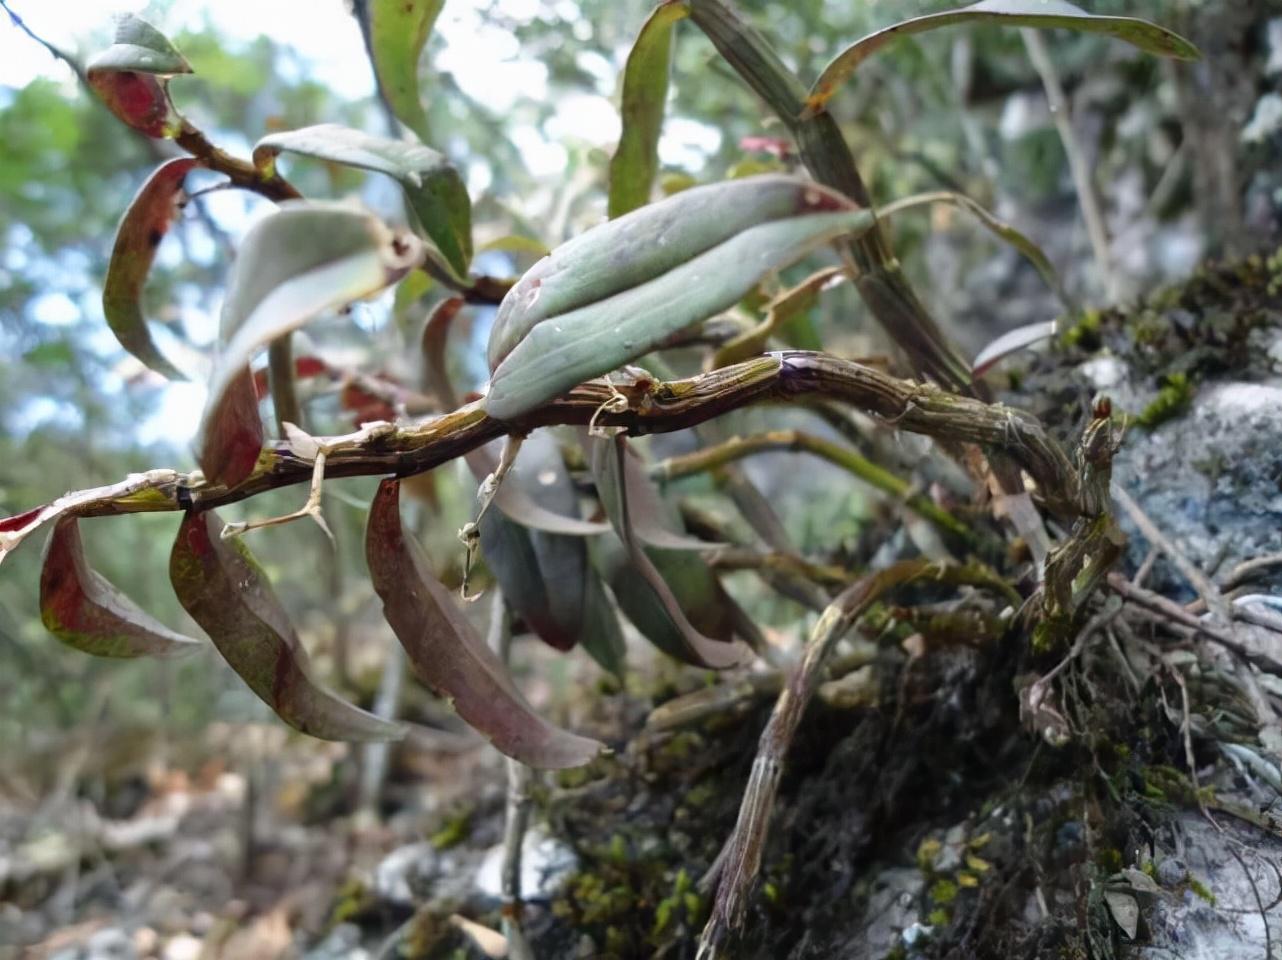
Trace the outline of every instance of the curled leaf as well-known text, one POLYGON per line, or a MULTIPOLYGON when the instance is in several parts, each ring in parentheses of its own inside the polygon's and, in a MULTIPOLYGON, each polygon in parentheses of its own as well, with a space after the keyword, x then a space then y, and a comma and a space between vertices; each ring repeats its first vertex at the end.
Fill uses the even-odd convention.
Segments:
POLYGON ((168 79, 174 75, 192 72, 190 66, 164 35, 146 21, 132 14, 124 14, 117 18, 114 42, 109 48, 93 57, 86 65, 86 74, 89 84, 117 118, 136 130, 155 138, 173 138, 183 129, 184 120, 171 103, 167 89, 168 79))
POLYGON ((418 261, 422 249, 413 235, 395 235, 372 215, 346 205, 295 201, 282 204, 279 211, 257 224, 246 237, 236 261, 222 313, 222 349, 211 379, 210 394, 202 423, 197 456, 208 480, 233 485, 243 479, 253 467, 244 442, 234 453, 226 448, 228 435, 240 439, 249 422, 247 400, 231 389, 245 375, 253 354, 268 342, 293 331, 319 313, 377 293, 401 277, 418 261))
POLYGON ((1056 28, 1103 34, 1123 40, 1148 53, 1185 60, 1199 60, 1200 54, 1194 45, 1174 32, 1145 20, 1128 17, 1094 15, 1065 0, 984 0, 963 8, 930 14, 903 21, 865 36, 844 50, 826 66, 810 91, 807 103, 807 114, 812 114, 823 108, 838 88, 868 57, 898 38, 958 24, 987 23, 1011 27, 1056 28))
POLYGON ((421 336, 421 347, 424 365, 424 388, 435 393, 444 409, 449 410, 458 406, 458 399, 449 376, 446 355, 449 332, 456 316, 466 303, 462 297, 451 297, 436 305, 429 314, 421 336))
POLYGON ((418 72, 419 58, 445 0, 368 0, 370 54, 382 93, 399 119, 421 136, 426 136, 427 120, 419 93, 418 72))
POLYGON ((151 369, 173 379, 186 379, 160 352, 152 340, 141 306, 143 288, 158 248, 177 213, 177 203, 183 196, 183 184, 187 173, 202 162, 193 158, 175 158, 164 163, 151 174, 131 203, 118 227, 103 290, 103 308, 106 319, 121 346, 151 369))
POLYGON ((461 717, 480 732, 501 752, 532 767, 555 769, 583 765, 595 757, 603 745, 554 726, 535 713, 513 683, 502 663, 460 612, 448 590, 432 577, 419 547, 405 535, 399 512, 399 481, 383 480, 371 507, 366 536, 366 555, 373 585, 384 604, 384 616, 405 649, 414 672, 431 690, 450 701, 461 717))
POLYGON ((669 2, 655 8, 643 26, 628 56, 623 77, 621 137, 610 164, 608 212, 611 218, 618 217, 648 203, 658 164, 658 146, 668 89, 675 24, 689 14, 685 3, 669 2))
POLYGON ((404 727, 370 714, 315 685, 310 677, 307 655, 267 578, 239 538, 221 539, 222 523, 213 511, 186 514, 170 556, 170 579, 181 604, 209 636, 221 655, 256 695, 288 725, 311 736, 331 740, 376 741, 397 739, 404 735, 404 727))
POLYGON ((250 368, 244 365, 238 375, 229 382, 218 402, 207 409, 202 424, 198 457, 201 469, 208 481, 234 487, 251 475, 264 449, 265 433, 258 406, 258 398, 250 368))
POLYGON ((1006 222, 997 217, 976 201, 962 194, 949 191, 938 191, 903 198, 877 210, 880 217, 890 217, 899 212, 916 207, 938 203, 944 203, 966 211, 978 220, 981 225, 1023 255, 1036 269, 1064 306, 1071 310, 1074 305, 1065 290, 1058 274, 1044 251, 1030 238, 1006 222))
POLYGON ((420 143, 374 136, 337 124, 329 123, 273 134, 258 141, 253 154, 255 166, 268 175, 274 173, 276 158, 282 151, 385 174, 397 180, 418 223, 459 277, 466 277, 472 254, 470 198, 459 172, 443 155, 420 143))
MULTIPOLYGON (((610 658, 619 629, 617 619, 607 603, 604 608, 593 608, 597 593, 604 597, 598 574, 589 566, 587 546, 582 535, 585 529, 599 533, 609 531, 609 524, 591 524, 578 518, 578 495, 566 469, 557 443, 544 431, 527 438, 493 501, 495 508, 485 512, 479 523, 482 553, 500 585, 506 601, 542 640, 564 651, 583 641, 610 658), (605 631, 605 637, 592 638, 595 631, 605 631), (551 520, 543 528, 536 525, 543 520, 551 520)), ((483 448, 469 454, 469 465, 481 480, 493 471, 494 463, 483 448)))
POLYGON ((625 442, 618 443, 622 453, 617 456, 607 454, 610 444, 600 439, 592 439, 592 466, 599 496, 606 512, 617 531, 625 511, 624 497, 626 496, 626 511, 632 534, 645 545, 669 550, 704 551, 724 545, 688 536, 679 532, 681 521, 675 510, 664 501, 640 459, 625 442))
POLYGON ((83 652, 102 657, 121 658, 181 655, 201 648, 199 642, 171 630, 142 610, 105 578, 90 567, 85 556, 76 517, 64 516, 57 522, 45 548, 40 584, 41 617, 46 629, 64 643, 83 652))
POLYGON ((998 337, 981 350, 974 360, 972 373, 976 377, 981 377, 1004 358, 1037 343, 1055 336, 1057 329, 1057 322, 1053 320, 1030 324, 1017 328, 998 337))
POLYGON ((598 560, 623 610, 643 634, 664 651, 687 662, 720 670, 743 663, 748 651, 732 641, 734 629, 733 603, 700 556, 687 550, 647 549, 642 545, 632 524, 628 494, 633 486, 619 482, 626 474, 626 447, 622 436, 611 441, 599 439, 592 442, 591 455, 592 471, 603 503, 624 549, 616 551, 608 541, 597 546, 598 560))

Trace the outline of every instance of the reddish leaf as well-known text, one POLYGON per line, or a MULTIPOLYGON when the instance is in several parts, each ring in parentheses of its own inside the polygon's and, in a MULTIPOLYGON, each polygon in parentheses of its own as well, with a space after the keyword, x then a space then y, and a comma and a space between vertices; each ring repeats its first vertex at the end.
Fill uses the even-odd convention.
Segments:
POLYGON ((139 191, 125 213, 117 232, 103 291, 103 310, 108 323, 121 345, 150 368, 172 379, 186 379, 159 351, 152 340, 141 307, 142 291, 158 248, 177 212, 176 202, 183 196, 183 184, 187 173, 202 162, 192 158, 178 158, 167 161, 155 170, 139 191))
MULTIPOLYGON (((295 359, 294 365, 295 373, 295 378, 301 380, 319 376, 329 373, 330 368, 323 360, 312 356, 303 356, 295 359)), ((254 372, 253 378, 255 397, 260 401, 266 398, 269 392, 268 374, 266 368, 254 372)))
POLYGON ((92 58, 87 64, 86 73, 89 84, 118 119, 146 135, 157 138, 174 138, 183 127, 184 120, 173 107, 167 92, 167 80, 173 75, 191 72, 191 68, 164 35, 145 21, 131 14, 126 14, 117 19, 115 39, 111 47, 92 58))
POLYGON ((323 739, 358 741, 393 740, 405 735, 403 726, 368 713, 315 685, 309 676, 308 657, 266 576, 239 539, 221 539, 222 523, 213 511, 186 514, 170 557, 170 577, 181 604, 209 636, 228 664, 283 721, 301 732, 323 739))
POLYGON ((30 524, 46 508, 42 507, 36 507, 18 514, 0 519, 0 533, 9 533, 21 530, 30 524))
POLYGON ((450 701, 461 717, 479 731, 501 752, 532 767, 561 768, 583 765, 595 757, 603 745, 553 726, 534 712, 508 675, 506 669, 455 605, 449 591, 432 577, 418 545, 405 536, 399 512, 399 481, 390 479, 382 481, 371 508, 366 537, 366 555, 374 588, 383 601, 385 617, 405 649, 415 674, 433 691, 450 701))
POLYGON ((342 408, 353 412, 355 425, 377 421, 394 421, 397 415, 395 408, 385 399, 375 396, 356 384, 348 382, 343 388, 340 395, 340 404, 342 408))
POLYGON ((146 613, 102 576, 88 566, 75 517, 64 517, 57 522, 45 548, 40 587, 41 616, 46 629, 63 642, 83 652, 102 657, 125 658, 144 656, 168 656, 196 651, 202 644, 169 629, 146 613))
POLYGON ((256 391, 250 369, 246 367, 229 384, 216 407, 206 412, 198 455, 199 464, 208 481, 234 487, 251 475, 263 449, 265 433, 258 407, 256 391))
POLYGON ((422 334, 421 343, 424 365, 424 388, 435 392, 445 410, 450 410, 458 407, 458 400, 449 377, 446 362, 446 350, 450 328, 454 319, 466 302, 460 297, 450 297, 434 307, 428 318, 422 334))

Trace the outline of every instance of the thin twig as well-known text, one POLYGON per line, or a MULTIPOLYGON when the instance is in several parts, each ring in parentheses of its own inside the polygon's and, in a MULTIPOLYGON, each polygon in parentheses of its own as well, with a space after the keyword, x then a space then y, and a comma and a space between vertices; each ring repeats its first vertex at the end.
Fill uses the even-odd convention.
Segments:
POLYGON ((651 467, 651 475, 657 479, 671 480, 715 469, 733 461, 762 453, 782 451, 801 452, 816 456, 844 469, 860 480, 887 494, 933 524, 946 534, 971 544, 975 538, 973 532, 947 511, 922 494, 913 492, 909 483, 848 448, 803 431, 795 430, 777 430, 746 437, 734 437, 722 443, 658 462, 651 467))
POLYGON ((1118 289, 1106 227, 1092 178, 1090 168, 1072 125, 1068 100, 1047 47, 1040 33, 1036 29, 1022 28, 1021 34, 1031 62, 1042 80, 1051 113, 1065 151, 1095 259, 1108 300, 1115 301, 1118 296, 1118 289))
POLYGON ((1275 674, 1282 674, 1282 664, 1266 655, 1252 650, 1240 641, 1214 624, 1203 621, 1169 599, 1146 589, 1134 586, 1128 579, 1119 573, 1113 572, 1107 575, 1108 586, 1118 594, 1173 624, 1213 641, 1260 669, 1275 674))
POLYGON ((14 26, 20 30, 50 53, 53 57, 67 65, 85 87, 89 88, 88 78, 81 64, 73 57, 51 42, 45 39, 33 31, 23 18, 13 11, 6 0, 0 0, 0 6, 9 16, 14 26))
MULTIPOLYGON (((502 932, 508 942, 510 960, 533 960, 533 952, 524 934, 522 919, 522 904, 523 892, 521 883, 523 846, 532 807, 531 787, 534 781, 534 770, 514 759, 505 757, 507 788, 503 842, 503 856, 500 869, 500 894, 502 902, 502 932)), ((488 643, 506 665, 510 662, 512 634, 509 611, 502 595, 496 589, 492 603, 488 643)))
POLYGON ((1208 577, 1179 550, 1171 540, 1167 538, 1136 502, 1119 486, 1113 486, 1112 496, 1123 508, 1150 544, 1159 549, 1167 556, 1198 593, 1222 626, 1232 624, 1232 611, 1220 591, 1208 577))

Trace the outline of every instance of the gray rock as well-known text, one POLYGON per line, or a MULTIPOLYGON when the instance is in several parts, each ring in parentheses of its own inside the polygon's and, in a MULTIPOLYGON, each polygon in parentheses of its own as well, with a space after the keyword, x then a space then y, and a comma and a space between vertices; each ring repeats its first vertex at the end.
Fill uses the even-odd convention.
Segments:
MULTIPOLYGON (((1255 832, 1226 837, 1200 815, 1194 812, 1182 815, 1175 825, 1182 854, 1178 859, 1172 854, 1158 863, 1158 879, 1164 885, 1182 867, 1187 877, 1175 884, 1174 892, 1148 899, 1144 905, 1140 941, 1131 955, 1138 960, 1170 960, 1175 957, 1202 960, 1238 960, 1249 957, 1265 957, 1266 921, 1259 911, 1256 892, 1265 904, 1275 904, 1269 914, 1270 936, 1276 952, 1282 939, 1282 914, 1276 907, 1279 879, 1271 864, 1282 858, 1282 842, 1255 832), (1192 888, 1191 879, 1215 899, 1211 902, 1192 888), (1242 862, 1230 852, 1230 846, 1239 852, 1242 862)), ((1239 830, 1232 822, 1220 824, 1234 834, 1239 830)))
MULTIPOLYGON (((1282 379, 1260 383, 1224 382, 1198 390, 1188 414, 1165 423, 1151 432, 1131 431, 1114 464, 1114 481, 1128 491, 1191 561, 1214 576, 1225 573, 1244 560, 1282 550, 1282 379)), ((1192 599, 1191 589, 1173 569, 1160 560, 1150 587, 1192 599)), ((1124 516, 1122 522, 1131 538, 1129 560, 1138 566, 1149 546, 1124 516)))

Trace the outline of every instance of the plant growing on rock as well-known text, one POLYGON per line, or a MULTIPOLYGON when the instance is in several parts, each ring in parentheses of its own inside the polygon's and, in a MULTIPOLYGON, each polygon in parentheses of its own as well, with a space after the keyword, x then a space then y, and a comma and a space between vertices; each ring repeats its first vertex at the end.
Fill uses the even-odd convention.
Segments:
MULTIPOLYGON (((995 631, 1019 630, 1040 673, 1019 694, 1030 730, 1055 744, 1071 737, 1054 679, 1124 603, 1162 612, 1154 597, 1111 572, 1123 545, 1108 484, 1119 432, 1109 404, 1101 402, 1071 454, 1029 413, 993 402, 982 375, 1004 356, 1054 332, 1054 324, 1031 324, 968 363, 943 334, 902 272, 883 220, 915 205, 944 202, 971 211, 1058 286, 1048 259, 1030 239, 957 193, 898 198, 879 210, 827 105, 865 60, 899 37, 967 23, 1101 32, 1158 55, 1193 60, 1197 50, 1170 30, 1133 18, 1092 15, 1063 0, 992 0, 903 22, 852 43, 806 88, 758 31, 724 0, 668 0, 643 23, 623 75, 623 130, 609 170, 609 220, 559 245, 518 278, 474 273, 471 199, 456 166, 415 134, 425 128, 415 65, 440 3, 370 2, 370 51, 383 95, 406 131, 399 140, 327 124, 265 135, 245 160, 218 148, 173 107, 167 85, 192 69, 162 33, 134 16, 121 19, 115 43, 88 65, 88 83, 125 124, 188 153, 160 165, 124 213, 103 292, 104 315, 123 347, 160 375, 182 376, 152 340, 140 297, 158 245, 184 200, 187 174, 204 169, 280 205, 242 238, 228 288, 193 472, 157 469, 0 520, 0 561, 40 529, 51 528, 40 592, 44 623, 60 640, 98 657, 179 656, 200 646, 154 621, 89 567, 77 531, 78 518, 141 512, 182 512, 168 572, 180 602, 243 681, 289 725, 313 736, 349 740, 397 739, 404 725, 361 711, 315 683, 302 644, 244 536, 252 529, 309 516, 324 526, 319 499, 324 483, 349 476, 383 477, 370 509, 364 547, 372 585, 416 675, 509 758, 537 769, 584 766, 603 745, 539 717, 426 560, 398 512, 402 481, 464 457, 480 481, 479 512, 462 539, 482 554, 509 608, 529 630, 560 650, 581 644, 609 671, 625 668, 621 615, 663 652, 696 666, 733 671, 766 660, 778 702, 763 732, 737 825, 713 871, 715 890, 701 948, 712 956, 742 924, 762 862, 776 792, 802 713, 830 674, 831 653, 869 611, 915 584, 986 592, 995 631), (309 372, 290 341, 312 319, 399 285, 429 281, 440 294, 425 322, 423 356, 437 408, 429 416, 373 420, 342 436, 311 436, 296 382, 309 372), (694 186, 652 202, 675 32, 688 19, 782 122, 804 169, 694 186), (868 569, 835 568, 798 555, 735 461, 772 448, 823 457, 891 497, 936 546, 931 554, 868 569), (853 407, 881 425, 934 438, 988 494, 987 510, 934 499, 859 450, 793 430, 724 440, 712 432, 718 417, 752 404, 808 402, 830 419, 853 407), (716 470, 769 551, 740 551, 739 562, 820 614, 801 649, 779 652, 718 581, 734 552, 692 522, 655 480, 716 470), (768 350, 786 322, 844 279, 908 360, 907 377, 825 351, 768 350), (281 168, 305 157, 389 176, 404 192, 406 223, 390 226, 360 207, 300 195, 281 168), (497 308, 487 348, 491 377, 482 396, 459 404, 444 359, 452 323, 463 311, 497 308), (214 509, 283 487, 308 484, 309 496, 295 515, 225 525, 214 509), (628 438, 691 429, 704 441, 698 452, 648 465, 628 438), (705 365, 693 376, 669 376, 662 351, 695 345, 705 365), (275 431, 267 436, 252 364, 265 349, 275 431), (828 265, 784 290, 778 273, 817 256, 828 265), (550 427, 580 427, 568 450, 546 439, 550 427), (716 319, 734 311, 751 322, 718 327, 716 319), (518 455, 534 469, 511 472, 518 455)), ((1164 613, 1264 671, 1280 666, 1234 638, 1231 611, 1211 588, 1211 619, 1164 613)), ((706 696, 666 705, 656 727, 722 703, 706 696)), ((371 390, 395 390, 372 373, 361 373, 371 390)))

